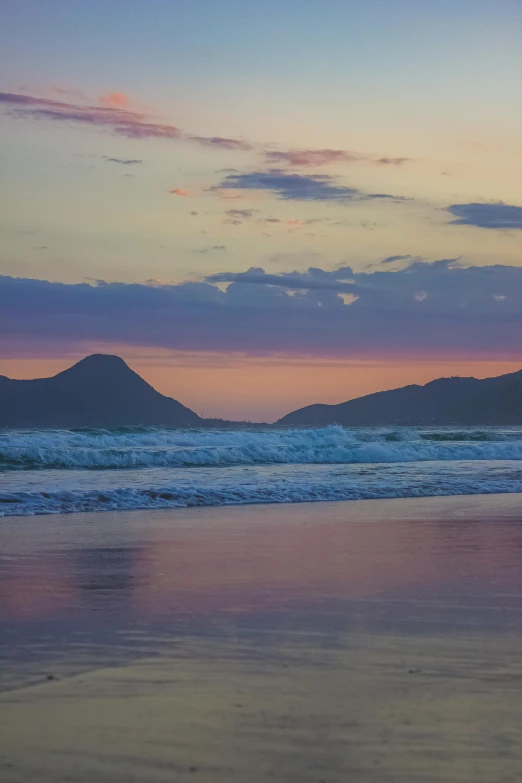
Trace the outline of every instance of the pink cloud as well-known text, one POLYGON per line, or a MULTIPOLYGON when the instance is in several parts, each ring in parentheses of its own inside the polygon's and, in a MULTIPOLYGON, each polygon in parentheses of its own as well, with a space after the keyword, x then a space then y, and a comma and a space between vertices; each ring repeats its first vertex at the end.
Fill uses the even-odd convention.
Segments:
POLYGON ((170 194, 177 195, 183 197, 190 197, 194 195, 195 194, 191 191, 186 189, 177 188, 175 189, 169 190, 170 194))
POLYGON ((271 163, 286 163, 290 165, 301 166, 308 166, 323 165, 341 162, 352 162, 360 159, 360 156, 353 153, 341 150, 323 149, 306 149, 302 150, 276 151, 269 151, 265 153, 265 159, 271 163))
POLYGON ((125 108, 129 106, 130 102, 128 97, 125 93, 117 92, 108 92, 99 97, 99 103, 104 106, 112 107, 125 108))
MULTIPOLYGON (((122 92, 109 92, 100 96, 98 104, 82 104, 17 93, 0 93, 0 102, 9 107, 10 113, 18 117, 80 123, 105 127, 118 135, 134 139, 144 139, 155 138, 190 141, 210 148, 236 150, 249 150, 253 148, 246 141, 220 137, 206 137, 185 133, 174 125, 154 121, 150 114, 132 107, 131 100, 122 92)), ((57 88, 60 94, 65 94, 65 88, 57 88)))
MULTIPOLYGON (((383 165, 401 165, 408 158, 390 157, 371 158, 344 150, 323 149, 271 150, 243 139, 215 136, 202 136, 185 132, 171 124, 156 121, 148 108, 135 105, 124 92, 110 91, 101 95, 95 104, 60 100, 21 93, 0 93, 0 103, 4 104, 12 115, 28 119, 72 123, 80 123, 102 127, 117 135, 133 139, 150 139, 183 140, 213 149, 235 151, 258 151, 267 162, 300 167, 316 166, 363 161, 383 165)), ((53 85, 51 90, 59 96, 75 96, 80 102, 83 97, 79 91, 65 85, 53 85)), ((218 195, 221 199, 242 198, 241 194, 218 195)))
POLYGON ((11 111, 19 116, 23 115, 35 119, 43 118, 58 121, 73 121, 96 125, 103 125, 112 126, 114 131, 118 133, 118 126, 126 127, 143 123, 146 116, 142 113, 112 106, 84 105, 77 104, 29 95, 6 93, 0 93, 0 102, 11 107, 11 111))
POLYGON ((267 163, 286 164, 292 166, 301 166, 303 167, 325 165, 339 163, 350 163, 363 161, 383 165, 400 165, 410 159, 403 157, 387 157, 373 158, 345 150, 323 149, 303 149, 299 150, 267 151, 263 154, 267 163))

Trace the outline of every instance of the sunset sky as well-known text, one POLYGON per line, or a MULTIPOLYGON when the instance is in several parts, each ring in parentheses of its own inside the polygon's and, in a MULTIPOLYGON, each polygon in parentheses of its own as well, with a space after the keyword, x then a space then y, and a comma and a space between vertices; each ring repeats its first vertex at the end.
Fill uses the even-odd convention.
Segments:
POLYGON ((361 394, 447 375, 494 375, 522 368, 522 70, 522 8, 516 0, 264 0, 146 0, 22 0, 2 3, 0 122, 1 139, 0 374, 23 378, 54 374, 90 352, 118 353, 160 391, 173 396, 202 415, 271 420, 311 402, 339 402, 361 394))

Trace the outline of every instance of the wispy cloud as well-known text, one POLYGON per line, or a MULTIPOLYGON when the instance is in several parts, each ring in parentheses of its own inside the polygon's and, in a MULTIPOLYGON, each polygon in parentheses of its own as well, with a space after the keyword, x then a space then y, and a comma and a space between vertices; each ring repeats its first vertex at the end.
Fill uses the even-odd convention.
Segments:
POLYGON ((82 99, 85 97, 81 90, 78 89, 69 85, 54 83, 56 84, 52 84, 50 88, 52 92, 58 95, 65 96, 69 96, 78 98, 82 99))
POLYGON ((505 230, 508 229, 522 229, 522 207, 506 204, 502 202, 492 203, 472 203, 455 204, 451 205, 446 209, 457 219, 450 221, 455 225, 466 225, 489 229, 505 230))
POLYGON ((202 254, 206 254, 214 251, 223 252, 227 252, 227 247, 224 245, 214 245, 206 248, 196 249, 192 250, 193 253, 202 254))
POLYGON ((163 139, 191 141, 206 147, 233 150, 249 150, 253 147, 244 140, 218 137, 207 137, 186 133, 174 125, 154 121, 149 114, 133 109, 129 98, 124 93, 109 92, 101 96, 95 105, 71 103, 37 96, 2 92, 0 96, 0 103, 6 105, 15 116, 39 120, 59 121, 71 123, 80 123, 103 127, 118 135, 135 139, 163 139))
POLYGON ((301 167, 319 166, 338 163, 368 162, 383 165, 400 165, 410 159, 403 157, 385 157, 375 158, 347 150, 323 149, 307 148, 309 149, 279 150, 268 150, 264 153, 264 157, 267 163, 274 164, 286 164, 290 166, 301 167))
POLYGON ((304 175, 286 172, 280 169, 272 169, 268 171, 256 171, 244 174, 232 174, 225 177, 217 187, 221 190, 254 190, 271 191, 284 200, 319 201, 336 201, 347 202, 358 198, 360 193, 357 189, 336 185, 334 178, 328 175, 304 175))
POLYGON ((301 150, 273 151, 267 151, 264 155, 267 162, 279 164, 284 163, 294 166, 313 166, 344 162, 352 162, 362 159, 357 154, 341 150, 325 149, 303 149, 301 150))
POLYGON ((392 165, 399 166, 406 162, 410 160, 409 158, 405 157, 382 157, 372 161, 381 165, 392 165))
POLYGON ((271 169, 267 171, 255 171, 243 174, 231 174, 227 176, 216 186, 210 189, 219 191, 234 190, 253 190, 268 191, 273 193, 283 200, 339 202, 345 204, 352 201, 374 199, 404 200, 403 198, 382 193, 376 194, 367 194, 357 189, 339 184, 337 178, 326 174, 305 175, 296 173, 290 173, 281 169, 271 169))
POLYGON ((218 148, 227 150, 248 151, 253 149, 253 145, 246 141, 237 139, 218 137, 219 136, 211 137, 206 137, 191 135, 190 139, 201 144, 201 145, 213 148, 218 148))
POLYGON ((394 263, 400 261, 411 261, 414 257, 410 255, 392 255, 382 259, 379 263, 383 265, 394 263))
POLYGON ((177 188, 176 188, 169 191, 170 194, 175 195, 182 197, 190 197, 194 195, 193 192, 187 189, 177 188))
MULTIPOLYGON (((362 161, 390 165, 400 165, 408 159, 396 157, 380 157, 374 158, 351 151, 319 148, 280 150, 271 149, 268 145, 255 143, 244 139, 217 136, 204 136, 187 132, 174 125, 157 121, 150 113, 136 106, 126 93, 115 91, 104 92, 94 103, 85 103, 83 94, 74 88, 55 85, 50 88, 61 100, 31 94, 0 92, 0 102, 6 106, 12 115, 28 119, 83 124, 102 127, 116 135, 134 139, 160 139, 189 141, 208 148, 240 152, 258 152, 266 163, 301 167, 320 166, 330 164, 362 161), (63 100, 64 97, 75 98, 75 102, 63 100)), ((222 169, 223 173, 233 173, 235 169, 222 169)))
POLYGON ((233 218, 239 218, 248 219, 252 217, 259 210, 253 209, 229 209, 225 211, 227 215, 233 218))
MULTIPOLYGON (((239 200, 245 198, 244 194, 240 193, 230 193, 225 190, 218 193, 218 199, 227 201, 231 200, 239 200)), ((217 188, 210 188, 211 192, 212 191, 220 190, 217 188)))
POLYGON ((110 162, 128 166, 129 165, 135 165, 143 163, 143 159, 126 159, 114 157, 104 156, 104 160, 110 162))

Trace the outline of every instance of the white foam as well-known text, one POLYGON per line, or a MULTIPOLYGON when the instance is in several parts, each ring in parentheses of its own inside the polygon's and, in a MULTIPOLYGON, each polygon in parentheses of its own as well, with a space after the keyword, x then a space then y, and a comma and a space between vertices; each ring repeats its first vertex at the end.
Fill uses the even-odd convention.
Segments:
POLYGON ((230 430, 196 431, 155 429, 123 432, 97 431, 78 432, 70 431, 17 431, 0 435, 0 466, 7 468, 141 468, 166 466, 181 467, 271 464, 344 464, 463 460, 522 460, 522 429, 478 431, 474 430, 431 430, 414 428, 390 429, 346 429, 339 426, 325 428, 266 430, 230 430))
POLYGON ((276 503, 488 493, 522 492, 522 428, 489 428, 485 430, 441 428, 368 428, 350 429, 334 426, 328 428, 208 430, 175 430, 147 428, 71 431, 12 431, 0 433, 0 516, 108 510, 234 505, 253 503, 276 503))
POLYGON ((5 516, 96 511, 238 505, 257 503, 286 503, 387 498, 397 498, 522 492, 522 470, 518 462, 494 462, 488 463, 472 461, 448 463, 349 465, 333 467, 325 465, 233 467, 198 469, 194 471, 165 468, 132 471, 116 470, 112 472, 50 471, 31 472, 29 480, 25 472, 12 472, 11 486, 0 491, 0 513, 5 516))

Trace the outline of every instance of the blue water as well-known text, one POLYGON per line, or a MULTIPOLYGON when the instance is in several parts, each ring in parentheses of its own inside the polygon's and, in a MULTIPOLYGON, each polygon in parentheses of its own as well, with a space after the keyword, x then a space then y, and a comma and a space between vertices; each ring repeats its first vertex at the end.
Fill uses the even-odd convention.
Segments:
POLYGON ((364 499, 522 492, 522 428, 345 428, 333 426, 324 428, 208 430, 177 430, 162 428, 121 428, 114 430, 5 430, 0 436, 0 516, 25 515, 90 511, 364 499))

